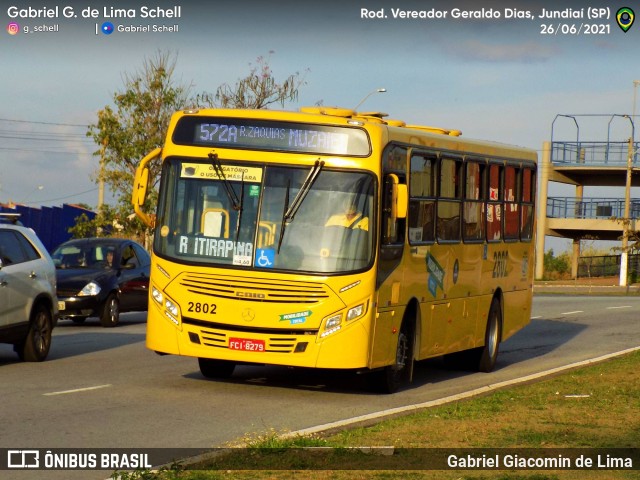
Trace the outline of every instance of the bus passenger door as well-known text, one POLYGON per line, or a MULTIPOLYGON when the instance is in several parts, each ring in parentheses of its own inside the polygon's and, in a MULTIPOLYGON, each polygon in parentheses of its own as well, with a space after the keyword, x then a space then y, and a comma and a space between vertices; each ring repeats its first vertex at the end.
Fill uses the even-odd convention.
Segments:
POLYGON ((385 175, 383 195, 381 235, 376 285, 378 290, 376 318, 373 333, 370 361, 370 367, 374 368, 389 365, 395 361, 395 352, 402 320, 403 307, 401 299, 407 299, 404 291, 402 262, 404 249, 406 208, 407 209, 406 186, 401 184, 398 176, 394 174, 385 175))

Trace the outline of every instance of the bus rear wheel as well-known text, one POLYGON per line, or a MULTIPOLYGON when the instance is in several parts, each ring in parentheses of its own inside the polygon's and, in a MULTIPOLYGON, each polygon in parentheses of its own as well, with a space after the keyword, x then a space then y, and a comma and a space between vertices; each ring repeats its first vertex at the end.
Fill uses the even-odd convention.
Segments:
POLYGON ((497 359, 501 334, 502 317, 500 300, 493 298, 487 318, 484 346, 445 355, 444 358, 445 363, 449 368, 471 371, 490 372, 494 369, 497 359))
POLYGON ((477 370, 481 372, 491 372, 495 367, 497 359, 501 337, 502 313, 500 301, 496 298, 494 298, 491 305, 488 316, 485 337, 485 345, 477 350, 477 370))
POLYGON ((230 378, 235 368, 235 363, 230 361, 218 360, 202 358, 198 358, 199 367, 202 375, 208 378, 230 378))

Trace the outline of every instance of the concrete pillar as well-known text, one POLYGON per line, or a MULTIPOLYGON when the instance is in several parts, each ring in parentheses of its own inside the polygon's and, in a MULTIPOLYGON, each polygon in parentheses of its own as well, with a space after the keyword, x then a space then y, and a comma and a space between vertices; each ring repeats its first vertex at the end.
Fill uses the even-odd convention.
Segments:
POLYGON ((548 191, 548 186, 551 167, 551 142, 543 142, 542 158, 538 166, 539 182, 539 187, 537 207, 536 236, 536 242, 535 279, 542 279, 544 272, 544 252, 547 211, 548 191))
POLYGON ((573 242, 572 263, 571 264, 571 279, 578 279, 578 267, 580 255, 580 239, 574 239, 573 242))

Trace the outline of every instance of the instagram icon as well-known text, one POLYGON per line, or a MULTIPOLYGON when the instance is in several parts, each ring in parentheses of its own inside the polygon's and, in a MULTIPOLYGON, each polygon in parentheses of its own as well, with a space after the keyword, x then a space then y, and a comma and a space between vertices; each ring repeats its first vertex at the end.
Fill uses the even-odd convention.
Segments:
POLYGON ((7 33, 9 33, 11 35, 15 35, 19 33, 20 29, 20 27, 18 23, 12 22, 7 25, 7 33))

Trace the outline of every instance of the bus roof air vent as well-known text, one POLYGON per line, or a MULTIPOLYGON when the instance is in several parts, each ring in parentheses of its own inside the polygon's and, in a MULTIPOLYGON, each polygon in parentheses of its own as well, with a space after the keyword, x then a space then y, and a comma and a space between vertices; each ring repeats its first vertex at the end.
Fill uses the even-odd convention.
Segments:
POLYGON ((388 114, 383 112, 359 112, 355 115, 362 117, 373 117, 380 118, 380 119, 388 116, 388 114))
POLYGON ((453 136, 461 136, 462 132, 459 130, 451 130, 438 127, 427 126, 413 125, 406 125, 407 128, 410 128, 438 134, 453 136))
POLYGON ((382 117, 359 114, 357 114, 352 118, 361 120, 370 123, 382 124, 387 123, 381 118, 382 117))
POLYGON ((314 114, 318 114, 332 116, 341 117, 345 118, 352 117, 355 113, 353 110, 345 108, 336 107, 314 106, 309 107, 301 107, 299 111, 303 113, 314 114))
POLYGON ((384 122, 388 124, 386 125, 397 127, 404 127, 406 126, 406 122, 402 121, 402 120, 388 119, 384 122))

